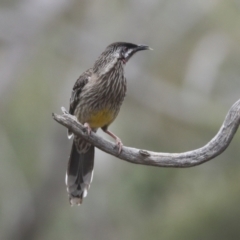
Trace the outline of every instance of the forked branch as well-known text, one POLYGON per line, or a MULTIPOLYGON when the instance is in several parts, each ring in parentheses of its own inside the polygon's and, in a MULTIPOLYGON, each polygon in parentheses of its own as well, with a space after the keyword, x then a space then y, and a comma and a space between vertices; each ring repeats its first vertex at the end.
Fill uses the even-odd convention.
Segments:
POLYGON ((123 146, 122 151, 119 155, 118 149, 114 143, 104 139, 98 135, 92 132, 90 136, 86 133, 85 127, 77 121, 73 116, 69 114, 63 108, 63 115, 58 115, 53 113, 53 117, 57 122, 71 130, 74 134, 79 136, 83 138, 87 141, 91 143, 103 151, 119 158, 126 161, 137 164, 148 165, 162 167, 169 167, 182 168, 195 166, 201 164, 214 158, 219 155, 227 148, 236 132, 239 126, 240 120, 240 98, 230 109, 220 129, 214 138, 210 141, 204 146, 198 149, 181 153, 167 153, 155 152, 123 146))

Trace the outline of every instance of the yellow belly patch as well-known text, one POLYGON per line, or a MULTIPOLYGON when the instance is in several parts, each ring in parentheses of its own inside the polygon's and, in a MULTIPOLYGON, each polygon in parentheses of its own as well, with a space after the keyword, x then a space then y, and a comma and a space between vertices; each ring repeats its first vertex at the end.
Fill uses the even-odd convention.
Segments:
POLYGON ((99 111, 95 113, 91 116, 87 122, 88 122, 91 128, 99 128, 109 124, 114 120, 114 116, 113 112, 105 109, 100 111, 99 111))

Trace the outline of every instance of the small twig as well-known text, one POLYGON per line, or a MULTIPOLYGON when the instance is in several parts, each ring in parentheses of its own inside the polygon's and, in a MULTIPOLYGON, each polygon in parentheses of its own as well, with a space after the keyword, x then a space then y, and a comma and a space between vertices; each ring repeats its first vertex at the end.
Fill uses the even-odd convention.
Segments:
POLYGON ((239 126, 240 120, 240 100, 238 100, 230 109, 219 131, 214 138, 210 141, 204 146, 198 149, 186 152, 180 153, 167 153, 155 152, 123 146, 121 153, 119 155, 117 148, 115 148, 115 143, 109 141, 104 139, 98 135, 92 132, 90 136, 86 135, 85 127, 76 120, 76 118, 71 115, 62 107, 63 115, 58 115, 53 113, 53 117, 57 122, 71 130, 74 134, 79 136, 83 138, 87 141, 91 143, 103 151, 119 158, 126 161, 137 164, 148 165, 162 167, 169 167, 182 168, 195 166, 201 164, 214 158, 222 153, 228 146, 233 138, 239 126))

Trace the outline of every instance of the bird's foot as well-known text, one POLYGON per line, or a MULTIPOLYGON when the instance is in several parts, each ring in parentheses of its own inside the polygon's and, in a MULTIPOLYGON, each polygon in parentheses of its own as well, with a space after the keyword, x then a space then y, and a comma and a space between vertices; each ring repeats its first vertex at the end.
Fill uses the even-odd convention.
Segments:
POLYGON ((102 130, 110 136, 115 139, 116 143, 116 145, 118 148, 118 154, 120 154, 122 150, 123 144, 120 138, 115 135, 115 134, 110 131, 106 129, 102 128, 102 130))
POLYGON ((84 126, 86 129, 88 136, 90 135, 92 130, 89 124, 87 123, 88 122, 84 123, 84 126))

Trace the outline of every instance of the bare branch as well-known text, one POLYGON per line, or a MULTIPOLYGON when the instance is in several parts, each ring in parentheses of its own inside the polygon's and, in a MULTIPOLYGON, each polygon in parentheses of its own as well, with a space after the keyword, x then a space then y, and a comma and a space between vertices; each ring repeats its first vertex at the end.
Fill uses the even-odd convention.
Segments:
POLYGON ((82 137, 87 141, 91 143, 101 150, 119 158, 126 161, 137 164, 148 165, 162 167, 169 167, 182 168, 195 166, 201 164, 214 158, 219 155, 227 148, 231 141, 238 128, 240 121, 240 98, 230 109, 220 129, 214 138, 210 141, 204 146, 198 149, 186 152, 180 153, 166 153, 156 152, 128 147, 124 146, 121 153, 119 154, 115 144, 109 141, 104 139, 98 135, 92 132, 90 136, 87 135, 85 127, 75 120, 77 119, 62 109, 65 114, 61 115, 53 114, 53 118, 58 122, 64 126, 68 128, 75 134, 82 137))

